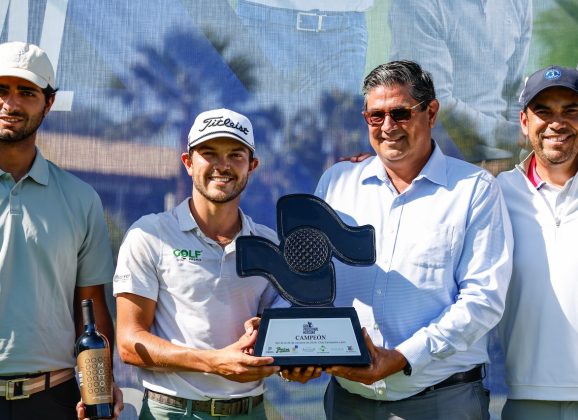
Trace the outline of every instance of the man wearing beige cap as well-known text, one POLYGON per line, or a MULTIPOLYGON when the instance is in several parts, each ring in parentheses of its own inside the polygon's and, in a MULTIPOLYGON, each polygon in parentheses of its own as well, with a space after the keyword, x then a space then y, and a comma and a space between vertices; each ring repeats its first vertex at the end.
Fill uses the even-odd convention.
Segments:
MULTIPOLYGON (((91 298, 94 302, 98 328, 112 341, 113 337, 112 323, 105 302, 103 284, 111 281, 113 267, 111 249, 101 203, 93 188, 45 159, 35 144, 37 130, 53 104, 56 92, 54 70, 45 52, 34 45, 21 42, 0 43, 0 418, 4 420, 76 419, 75 407, 80 398, 74 374, 75 359, 73 352, 76 337, 83 331, 80 300, 91 298)), ((116 408, 117 416, 121 408, 120 401, 116 408)), ((122 398, 117 390, 117 400, 122 398)))
POLYGON ((251 122, 244 116, 228 109, 217 109, 201 113, 195 120, 188 137, 188 150, 180 157, 193 184, 192 195, 171 211, 144 216, 129 229, 119 252, 118 263, 114 279, 114 293, 117 299, 117 331, 119 353, 124 362, 139 366, 139 375, 146 392, 140 419, 196 418, 203 419, 226 415, 234 419, 265 419, 263 400, 263 378, 277 372, 280 368, 269 365, 274 361, 272 357, 255 357, 250 354, 256 338, 256 331, 244 331, 252 325, 249 321, 279 297, 267 279, 260 277, 239 278, 236 272, 235 238, 241 235, 258 235, 277 242, 275 231, 255 223, 239 209, 240 198, 249 178, 258 166, 251 122))

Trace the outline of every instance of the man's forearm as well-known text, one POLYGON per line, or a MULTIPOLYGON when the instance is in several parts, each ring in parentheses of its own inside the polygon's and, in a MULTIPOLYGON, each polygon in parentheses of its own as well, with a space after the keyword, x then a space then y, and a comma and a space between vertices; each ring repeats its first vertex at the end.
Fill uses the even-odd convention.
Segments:
POLYGON ((126 363, 134 365, 143 368, 161 371, 185 371, 210 372, 211 370, 209 361, 211 350, 198 350, 187 347, 176 345, 166 340, 152 334, 146 331, 141 331, 130 334, 130 339, 123 338, 118 340, 118 348, 121 359, 126 363))

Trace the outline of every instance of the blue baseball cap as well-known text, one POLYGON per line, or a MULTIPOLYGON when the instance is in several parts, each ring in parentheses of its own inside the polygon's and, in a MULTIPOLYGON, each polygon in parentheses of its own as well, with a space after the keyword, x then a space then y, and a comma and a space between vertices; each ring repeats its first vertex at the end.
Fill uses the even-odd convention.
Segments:
POLYGON ((578 69, 556 66, 550 66, 548 67, 537 71, 527 78, 524 88, 520 96, 520 102, 524 110, 533 98, 545 89, 552 87, 566 87, 578 93, 578 69))

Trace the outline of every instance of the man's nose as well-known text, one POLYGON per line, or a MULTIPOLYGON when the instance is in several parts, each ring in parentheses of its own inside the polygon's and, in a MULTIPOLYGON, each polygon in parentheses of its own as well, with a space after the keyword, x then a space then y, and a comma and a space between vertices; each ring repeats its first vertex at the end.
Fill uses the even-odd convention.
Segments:
POLYGON ((0 98, 0 108, 8 112, 12 112, 16 109, 18 109, 18 98, 16 94, 12 93, 4 93, 0 98))
POLYGON ((397 122, 392 118, 390 114, 385 114, 384 119, 384 120, 381 126, 381 130, 386 132, 391 130, 391 129, 397 125, 397 122))
POLYGON ((219 156, 215 159, 214 166, 214 167, 220 170, 228 169, 230 166, 229 160, 224 156, 219 156))
POLYGON ((548 121, 548 127, 554 130, 558 130, 567 127, 568 123, 568 121, 566 117, 561 113, 557 113, 553 115, 552 115, 548 121))

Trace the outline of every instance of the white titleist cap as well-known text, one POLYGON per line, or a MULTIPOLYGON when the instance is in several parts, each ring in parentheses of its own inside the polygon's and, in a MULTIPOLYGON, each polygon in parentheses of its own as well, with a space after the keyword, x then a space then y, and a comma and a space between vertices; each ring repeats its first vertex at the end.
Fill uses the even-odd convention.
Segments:
POLYGON ((15 41, 0 44, 0 76, 9 76, 18 77, 29 81, 43 89, 49 86, 55 89, 55 75, 53 67, 46 53, 36 45, 15 41))
POLYGON ((222 109, 210 110, 202 113, 197 116, 189 133, 188 140, 188 150, 206 141, 217 138, 224 137, 233 139, 242 143, 254 152, 255 148, 252 124, 247 117, 234 111, 222 108, 222 109))

